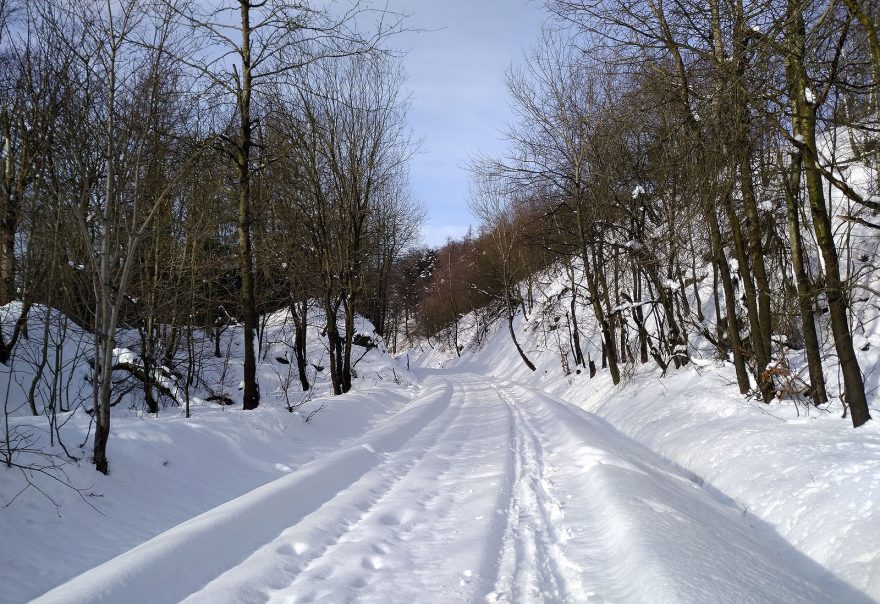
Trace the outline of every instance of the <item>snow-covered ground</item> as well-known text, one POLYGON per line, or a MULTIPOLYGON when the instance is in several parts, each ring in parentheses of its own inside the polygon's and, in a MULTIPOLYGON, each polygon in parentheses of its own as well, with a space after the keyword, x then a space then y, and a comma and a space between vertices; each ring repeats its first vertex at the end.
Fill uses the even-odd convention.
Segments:
MULTIPOLYGON (((265 359, 259 366, 263 401, 254 412, 206 401, 205 386, 195 392, 188 420, 180 406, 163 406, 158 415, 145 414, 142 400, 131 395, 114 407, 108 451, 112 468, 109 477, 97 473, 89 462, 94 426, 83 406, 88 406, 88 367, 85 361, 90 336, 58 314, 38 307, 30 312, 30 338, 21 342, 9 367, 0 365, 0 389, 6 400, 0 428, 20 450, 11 454, 13 463, 41 466, 46 472, 0 467, 0 602, 23 602, 189 519, 292 472, 305 463, 339 447, 405 407, 414 392, 413 376, 379 349, 370 350, 357 365, 356 391, 344 397, 328 397, 327 371, 314 369, 326 365, 326 345, 317 331, 322 319, 316 312, 308 343, 310 373, 316 384, 310 393, 299 392, 299 380, 288 380, 296 365, 277 361, 289 350, 292 329, 284 312, 266 318, 265 359), (49 322, 50 359, 57 348, 64 404, 74 411, 58 413, 56 435, 48 429, 46 416, 30 417, 25 401, 33 380, 47 315, 49 322), (58 438, 78 461, 69 460, 58 438), (36 449, 58 456, 52 459, 35 453, 36 449)), ((229 353, 229 362, 213 358, 211 344, 199 362, 215 364, 206 368, 211 392, 234 396, 241 377, 240 334, 231 327, 223 336, 222 350, 229 353)), ((55 381, 49 365, 39 383, 36 399, 44 398, 55 381)), ((363 321, 361 330, 368 333, 373 329, 363 321)), ((18 308, 5 309, 13 315, 18 308)))
MULTIPOLYGON (((426 347, 410 355, 413 363, 478 373, 492 379, 504 379, 556 397, 606 420, 615 429, 697 477, 705 487, 726 498, 761 531, 769 530, 816 564, 812 572, 846 582, 874 600, 880 600, 880 543, 873 537, 880 534, 880 416, 880 393, 878 389, 880 326, 873 298, 855 305, 861 316, 856 334, 860 362, 865 373, 871 413, 875 420, 855 431, 842 415, 839 398, 820 409, 786 399, 766 405, 739 396, 731 364, 716 360, 702 342, 691 342, 692 364, 663 376, 656 365, 625 366, 623 383, 613 386, 607 371, 601 371, 591 380, 586 369, 565 376, 560 357, 550 300, 562 287, 558 282, 547 287, 548 298, 539 301, 528 320, 519 315, 515 322, 517 337, 538 370, 530 372, 519 357, 505 327, 495 324, 485 336, 474 326, 459 337, 468 343, 460 356, 442 347, 426 347)), ((585 346, 598 364, 595 326, 587 326, 585 346)), ((828 381, 833 396, 839 391, 839 382, 830 363, 828 381)), ((473 326, 478 322, 468 318, 462 323, 473 326)))
MULTIPOLYGON (((738 396, 729 364, 695 355, 692 365, 662 377, 654 367, 627 368, 623 385, 613 387, 605 371, 565 375, 545 313, 536 311, 527 319, 517 317, 516 332, 538 370, 527 371, 502 324, 492 326, 476 345, 476 331, 461 356, 438 348, 410 352, 407 359, 392 359, 377 348, 360 363, 354 392, 331 398, 320 378, 315 396, 290 413, 283 391, 284 316, 270 317, 266 358, 261 365, 263 405, 251 412, 197 400, 188 420, 180 408, 167 407, 154 417, 122 403, 114 409, 110 476, 98 475, 86 461, 65 466, 67 479, 80 493, 38 474, 31 489, 17 470, 0 470, 1 600, 61 602, 462 602, 868 602, 880 599, 880 425, 876 421, 854 431, 833 405, 823 410, 777 401, 767 406, 738 396)), ((60 432, 73 454, 87 457, 89 417, 81 411, 66 416, 60 432)), ((6 374, 10 393, 27 382, 27 363, 6 374)), ((313 329, 309 357, 320 367, 323 344, 313 329)), ((14 428, 42 425, 19 412, 5 424, 14 428)), ((216 387, 234 388, 236 363, 216 387)), ((48 434, 35 432, 35 443, 47 446, 48 434)), ((876 393, 871 412, 880 420, 876 393)), ((240 345, 230 331, 229 350, 240 345)))
POLYGON ((281 478, 174 528, 47 593, 38 602, 462 602, 767 602, 867 602, 868 598, 796 550, 773 529, 695 476, 621 434, 605 421, 542 392, 504 380, 449 370, 424 373, 421 391, 408 406, 354 440, 281 478))

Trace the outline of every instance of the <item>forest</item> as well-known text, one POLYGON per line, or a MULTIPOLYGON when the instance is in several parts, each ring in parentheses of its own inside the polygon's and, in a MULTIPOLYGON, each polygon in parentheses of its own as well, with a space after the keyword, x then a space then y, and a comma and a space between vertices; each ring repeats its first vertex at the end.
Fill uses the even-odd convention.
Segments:
POLYGON ((664 372, 689 363, 688 340, 701 337, 734 365, 739 392, 767 403, 776 397, 806 399, 819 406, 827 403, 826 370, 838 371, 842 400, 855 428, 870 420, 863 377, 852 339, 873 330, 852 305, 876 309, 878 212, 880 60, 877 7, 868 2, 789 2, 562 2, 547 3, 554 18, 522 68, 508 72, 507 86, 518 121, 505 133, 509 149, 501 156, 478 155, 472 158, 471 208, 482 224, 479 233, 408 259, 415 284, 426 261, 434 268, 414 328, 423 337, 435 337, 458 350, 459 318, 470 312, 481 329, 503 318, 525 365, 535 370, 513 333, 513 316, 530 314, 540 284, 540 270, 551 266, 567 277, 566 339, 571 358, 561 362, 596 373, 596 362, 619 383, 624 365, 654 363, 664 372), (583 307, 602 336, 592 351, 582 344, 583 307), (788 366, 791 355, 806 359, 805 376, 788 366))
POLYGON ((215 9, 187 0, 129 0, 114 2, 0 0, 0 216, 0 301, 5 310, 0 362, 11 364, 22 339, 44 341, 27 399, 12 410, 49 418, 83 404, 95 421, 93 462, 106 474, 111 408, 134 391, 145 413, 188 404, 191 389, 205 388, 201 357, 223 357, 222 334, 240 328, 244 344, 240 399, 215 391, 211 399, 253 410, 262 400, 257 378, 265 316, 286 308, 296 328, 291 353, 300 389, 308 391, 307 316, 316 308, 323 316, 333 394, 351 390, 357 316, 366 317, 395 354, 426 341, 461 351, 461 321, 506 325, 524 365, 535 368, 515 335, 514 318, 532 312, 544 270, 565 274, 566 371, 608 372, 616 385, 628 365, 655 364, 664 372, 689 364, 689 340, 698 336, 734 365, 738 391, 759 401, 798 396, 820 406, 829 400, 827 377, 837 371, 845 411, 856 428, 870 419, 863 373, 855 351, 861 321, 852 308, 878 295, 878 261, 870 245, 880 229, 877 164, 880 159, 880 46, 877 5, 867 0, 550 1, 541 41, 506 78, 516 120, 505 133, 506 153, 471 156, 471 207, 480 229, 432 250, 418 244, 424 211, 409 189, 407 164, 419 147, 409 130, 402 63, 392 41, 407 28, 406 17, 363 2, 330 9, 276 0, 231 2, 215 9), (72 406, 58 377, 64 374, 48 318, 41 335, 27 327, 35 309, 54 309, 93 336, 87 358, 91 390, 72 406), (805 360, 805 376, 788 365, 793 355, 805 360), (118 354, 122 332, 132 356, 118 354))
MULTIPOLYGON (((16 2, 0 2, 2 114, 2 241, 0 304, 20 301, 0 346, 0 361, 8 363, 20 337, 40 337, 27 332, 28 315, 35 304, 57 309, 94 334, 90 406, 95 418, 94 464, 106 474, 110 410, 119 397, 113 372, 127 372, 138 382, 147 411, 155 413, 162 404, 181 402, 158 377, 166 376, 192 387, 198 381, 193 338, 214 338, 214 356, 221 356, 220 335, 231 325, 241 325, 245 335, 242 405, 246 410, 259 406, 255 347, 261 314, 288 307, 299 322, 295 351, 303 389, 308 389, 304 354, 307 305, 319 302, 327 318, 333 391, 338 395, 350 390, 354 316, 360 312, 373 318, 381 334, 389 312, 389 280, 393 263, 416 239, 422 212, 408 193, 406 162, 414 147, 408 135, 400 65, 382 45, 400 26, 400 17, 356 5, 340 14, 284 2, 240 3, 210 11, 194 2, 16 2), (121 362, 115 352, 120 326, 138 331, 137 362, 121 362)), ((42 398, 35 387, 49 363, 46 347, 27 403, 34 416, 62 404, 58 387, 42 398)))
POLYGON ((0 0, 0 580, 3 602, 765 602, 868 603, 880 598, 880 50, 880 2, 862 0, 0 0), (470 213, 437 228, 436 216, 465 198, 470 213), (494 147, 477 144, 494 119, 494 147), (509 44, 524 23, 536 36, 509 44), (430 234, 466 233, 441 241, 430 234))

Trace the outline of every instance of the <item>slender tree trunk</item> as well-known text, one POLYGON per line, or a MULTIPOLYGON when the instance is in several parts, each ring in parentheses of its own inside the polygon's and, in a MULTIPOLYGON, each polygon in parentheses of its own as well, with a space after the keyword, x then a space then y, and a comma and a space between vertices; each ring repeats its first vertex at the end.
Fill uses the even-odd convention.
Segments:
POLYGON ((792 108, 792 124, 795 136, 800 142, 804 158, 805 181, 815 235, 823 260, 825 276, 825 289, 828 302, 834 343, 843 377, 845 403, 849 406, 853 427, 859 427, 871 419, 867 403, 863 378, 854 350, 847 312, 848 296, 840 276, 839 261, 831 221, 826 204, 820 171, 817 164, 819 160, 816 145, 816 120, 815 109, 807 97, 808 80, 804 63, 805 43, 806 36, 801 4, 796 0, 789 0, 786 27, 786 36, 789 46, 786 56, 788 85, 792 108))
POLYGON ((159 410, 158 402, 155 397, 153 391, 153 385, 155 361, 155 337, 153 323, 153 313, 151 309, 147 318, 142 339, 142 345, 143 353, 142 358, 144 374, 143 387, 148 413, 157 414, 159 410))
POLYGON ((581 345, 581 341, 577 317, 577 284, 575 278, 575 271, 570 258, 566 258, 565 266, 571 289, 570 310, 571 324, 572 346, 576 364, 585 367, 586 365, 581 345))
POLYGON ((351 358, 354 332, 355 306, 353 296, 347 295, 344 302, 345 319, 344 317, 345 326, 342 361, 341 384, 342 392, 345 393, 351 390, 352 384, 351 358))
POLYGON ((18 219, 10 215, 11 211, 8 206, 5 212, 6 216, 0 221, 0 305, 4 305, 14 300, 16 295, 15 281, 16 277, 15 257, 14 253, 15 245, 15 237, 18 219))
POLYGON ((597 273, 603 269, 596 263, 591 263, 581 208, 576 211, 577 223, 577 230, 584 273, 587 283, 595 318, 602 331, 602 368, 608 367, 615 385, 620 382, 620 375, 615 347, 615 340, 613 330, 607 319, 603 306, 603 297, 599 285, 599 279, 597 273))
POLYGON ((606 313, 606 309, 610 309, 610 302, 604 276, 603 259, 597 255, 594 249, 595 260, 587 280, 593 302, 594 311, 601 327, 603 338, 603 364, 607 366, 612 377, 612 381, 615 385, 620 382, 619 359, 616 343, 615 332, 612 318, 606 313))
POLYGON ((294 323, 295 332, 294 339, 294 354, 297 364, 298 374, 303 392, 310 390, 310 385, 307 374, 306 342, 307 330, 307 320, 308 304, 305 299, 299 303, 294 301, 291 305, 291 312, 294 323))
POLYGON ((527 356, 521 347, 516 337, 513 322, 515 312, 512 301, 509 287, 505 286, 505 301, 507 312, 507 322, 509 333, 519 355, 525 364, 531 371, 535 371, 537 369, 527 356))
POLYGON ((770 361, 763 345, 762 328, 759 320, 758 313, 757 295, 750 265, 750 261, 742 235, 741 225, 729 194, 725 196, 725 206, 730 224, 733 243, 739 268, 739 273, 744 293, 743 298, 746 309, 750 335, 749 341, 751 345, 755 363, 755 373, 764 402, 769 402, 772 395, 772 390, 765 381, 761 381, 760 374, 770 361))
POLYGON ((735 77, 732 83, 737 123, 735 145, 743 209, 746 216, 746 231, 751 272, 754 282, 757 332, 752 335, 756 353, 757 369, 756 373, 765 403, 773 396, 772 383, 762 383, 761 375, 771 360, 772 356, 771 336, 772 330, 770 289, 765 262, 752 163, 754 152, 751 135, 751 115, 749 103, 750 94, 746 87, 748 72, 750 67, 749 60, 748 37, 751 33, 746 22, 742 0, 737 0, 734 5, 733 44, 733 64, 735 68, 735 77))
POLYGON ((642 305, 642 283, 639 269, 634 266, 632 270, 632 276, 634 285, 633 292, 633 299, 632 301, 635 305, 632 310, 633 318, 637 325, 638 330, 640 363, 643 364, 647 363, 649 359, 648 344, 648 335, 644 325, 644 313, 642 305))
POLYGON ((99 272, 97 276, 99 283, 95 285, 96 303, 95 366, 93 374, 95 433, 93 448, 93 460, 97 470, 105 475, 109 473, 109 467, 106 451, 110 430, 110 405, 112 381, 112 353, 115 346, 115 326, 112 321, 110 294, 112 290, 112 269, 110 243, 110 234, 115 202, 115 152, 115 119, 116 45, 111 43, 107 107, 108 111, 106 157, 105 162, 105 177, 103 221, 100 237, 100 257, 98 262, 99 272))
POLYGON ((806 262, 801 231, 798 199, 801 185, 802 154, 798 152, 791 157, 791 177, 786 190, 786 200, 789 238, 791 247, 792 265, 796 283, 796 295, 801 321, 810 382, 811 397, 816 405, 824 404, 828 400, 814 315, 812 297, 812 286, 806 271, 806 262))
POLYGON ((617 363, 616 353, 613 349, 615 344, 614 336, 610 325, 606 319, 602 303, 600 297, 598 285, 594 276, 588 276, 587 281, 594 313, 602 332, 602 368, 608 368, 611 374, 613 383, 617 385, 620 381, 620 375, 617 363))
POLYGON ((19 206, 19 197, 16 193, 16 174, 13 155, 11 117, 5 107, 0 122, 2 127, 3 149, 5 157, 0 194, 2 202, 2 217, 0 217, 0 305, 4 305, 15 299, 15 236, 18 224, 19 206))
POLYGON ((243 365, 243 409, 248 410, 257 408, 260 401, 260 394, 256 374, 256 354, 254 343, 257 326, 254 267, 251 233, 251 181, 250 158, 252 138, 251 102, 252 82, 250 44, 250 0, 240 0, 242 44, 240 51, 242 62, 241 87, 239 91, 240 137, 237 159, 239 204, 238 211, 238 237, 243 315, 244 360, 243 365))
MULTIPOLYGON (((757 313, 759 332, 753 337, 759 341, 765 358, 768 363, 772 358, 771 339, 772 328, 771 321, 771 306, 770 288, 764 259, 765 255, 761 238, 760 220, 757 208, 757 201, 754 186, 754 178, 748 156, 743 159, 740 164, 741 180, 743 192, 743 203, 747 219, 747 231, 749 251, 757 298, 757 313)), ((759 371, 764 370, 765 366, 759 367, 759 371)))
POLYGON ((576 309, 577 307, 575 294, 575 290, 572 290, 572 298, 570 302, 571 318, 571 324, 572 336, 575 360, 576 364, 585 367, 585 362, 582 350, 576 309))
POLYGON ((726 307, 728 340, 733 357, 733 362, 740 392, 745 395, 750 389, 750 383, 742 352, 738 321, 736 315, 736 302, 735 293, 730 272, 730 267, 724 252, 714 207, 706 207, 705 213, 709 227, 712 248, 722 284, 726 307))
POLYGON ((324 302, 326 317, 326 328, 328 340, 329 358, 331 377, 331 383, 334 395, 340 395, 343 393, 341 380, 341 364, 342 346, 341 339, 338 328, 337 315, 338 306, 332 300, 332 294, 329 290, 325 292, 324 302))

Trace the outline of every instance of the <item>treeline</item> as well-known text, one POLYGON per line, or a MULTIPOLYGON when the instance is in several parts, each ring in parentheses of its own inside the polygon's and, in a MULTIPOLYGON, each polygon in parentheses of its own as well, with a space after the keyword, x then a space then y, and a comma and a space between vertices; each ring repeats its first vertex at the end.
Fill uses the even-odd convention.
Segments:
POLYGON ((276 0, 206 3, 187 0, 36 0, 0 0, 0 305, 18 301, 15 326, 0 337, 0 361, 7 364, 35 303, 61 310, 95 336, 90 360, 95 428, 94 463, 107 473, 106 445, 114 394, 114 372, 125 368, 115 356, 119 329, 138 330, 137 364, 126 368, 140 380, 148 410, 155 412, 164 393, 159 376, 195 372, 190 351, 195 333, 217 338, 216 354, 220 355, 220 334, 232 325, 243 325, 244 356, 243 407, 253 410, 260 402, 256 375, 258 316, 289 307, 296 323, 295 354, 303 390, 310 387, 305 370, 306 317, 310 300, 318 300, 326 317, 333 391, 340 394, 350 388, 355 313, 366 314, 382 333, 389 322, 391 267, 417 236, 421 213, 409 194, 406 165, 412 149, 408 136, 401 67, 386 47, 388 38, 402 28, 399 17, 356 3, 324 9, 276 0))
MULTIPOLYGON (((449 322, 486 302, 474 293, 495 278, 495 304, 510 326, 518 305, 527 313, 531 286, 517 284, 549 260, 567 274, 574 362, 587 368, 591 361, 582 348, 577 311, 587 308, 601 335, 602 361, 617 384, 624 364, 656 362, 662 369, 688 364, 688 337, 697 335, 734 364, 740 392, 768 401, 780 394, 806 395, 817 405, 827 401, 826 368, 839 368, 841 398, 856 427, 870 420, 862 372, 854 350, 853 334, 861 329, 850 303, 877 293, 876 237, 880 234, 877 170, 880 153, 880 44, 878 38, 879 6, 871 1, 760 0, 654 1, 551 0, 546 4, 554 17, 524 66, 508 73, 508 88, 518 120, 508 133, 509 147, 505 156, 474 158, 472 206, 484 226, 474 249, 463 263, 459 249, 475 241, 452 243, 435 255, 433 278, 426 284, 423 323, 444 315, 449 322), (809 373, 801 382, 785 361, 792 350, 804 353, 809 373), (471 270, 486 259, 492 270, 471 270)), ((526 365, 533 366, 514 339, 526 365)))

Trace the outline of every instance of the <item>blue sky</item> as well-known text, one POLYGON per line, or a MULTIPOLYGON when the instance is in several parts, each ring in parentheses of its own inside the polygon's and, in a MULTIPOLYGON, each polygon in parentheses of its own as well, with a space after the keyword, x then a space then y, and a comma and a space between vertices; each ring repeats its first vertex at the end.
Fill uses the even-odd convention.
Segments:
POLYGON ((423 232, 424 242, 430 245, 441 245, 447 238, 463 235, 470 224, 476 224, 467 207, 467 173, 464 167, 470 154, 477 152, 500 153, 504 147, 502 132, 511 119, 504 81, 506 69, 513 63, 519 63, 528 47, 537 39, 543 18, 542 3, 528 0, 388 0, 388 9, 412 15, 408 21, 409 29, 430 31, 409 32, 395 38, 394 45, 408 53, 403 59, 408 76, 407 90, 413 98, 409 116, 414 139, 422 139, 421 152, 411 160, 410 174, 412 189, 427 211, 428 216, 423 232))

